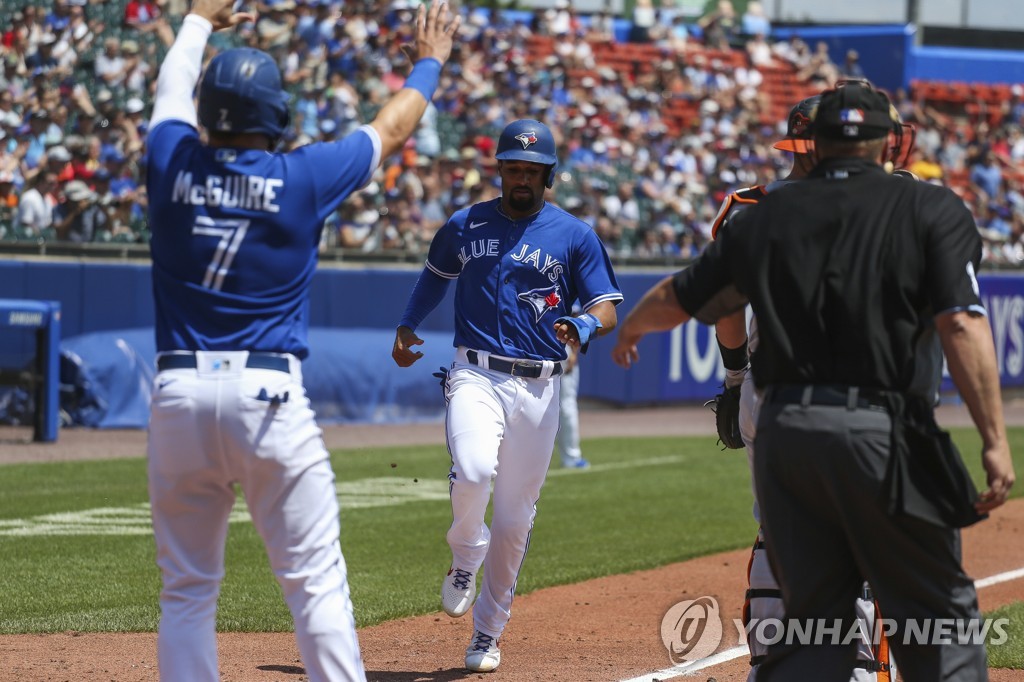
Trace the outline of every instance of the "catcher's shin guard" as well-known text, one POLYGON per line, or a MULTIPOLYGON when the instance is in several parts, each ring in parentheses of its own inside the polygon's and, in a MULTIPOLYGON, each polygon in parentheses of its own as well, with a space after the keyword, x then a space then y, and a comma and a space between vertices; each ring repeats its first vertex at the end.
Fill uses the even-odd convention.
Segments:
MULTIPOLYGON (((863 638, 858 644, 857 661, 850 677, 851 682, 896 682, 896 665, 891 656, 876 603, 866 582, 862 594, 856 601, 855 607, 863 638)), ((753 633, 750 626, 766 619, 784 620, 785 616, 781 592, 769 565, 765 549, 763 531, 759 530, 748 565, 748 588, 742 614, 744 626, 753 633)), ((746 682, 756 682, 758 665, 767 657, 768 647, 748 634, 747 642, 751 655, 750 662, 751 668, 746 682)))
MULTIPOLYGON (((784 617, 784 608, 780 590, 768 562, 767 554, 764 547, 764 532, 759 528, 748 565, 748 584, 743 609, 743 624, 748 630, 759 622, 770 620, 782 621, 784 617)), ((752 668, 748 682, 752 682, 756 673, 756 667, 767 657, 768 647, 749 635, 747 643, 750 650, 750 664, 752 668)))
POLYGON ((896 682, 896 665, 892 658, 887 639, 885 635, 877 603, 874 599, 869 585, 865 582, 861 595, 856 601, 856 610, 863 638, 858 644, 857 663, 851 679, 855 682, 896 682))

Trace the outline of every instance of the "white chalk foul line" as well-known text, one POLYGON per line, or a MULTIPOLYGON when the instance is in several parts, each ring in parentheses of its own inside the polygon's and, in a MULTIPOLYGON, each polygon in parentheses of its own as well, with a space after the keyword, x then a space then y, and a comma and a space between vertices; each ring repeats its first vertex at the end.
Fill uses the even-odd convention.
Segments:
POLYGON ((1015 580, 1024 576, 1024 568, 1022 568, 994 575, 989 577, 976 580, 974 584, 977 590, 986 587, 1004 582, 1015 580))
MULTIPOLYGON (((747 645, 739 645, 696 661, 671 667, 649 674, 624 680, 621 682, 658 682, 691 673, 721 664, 749 654, 749 649, 747 645)), ((1012 570, 976 580, 974 584, 977 590, 1001 583, 1018 579, 1024 577, 1024 568, 1012 570)))
POLYGON ((682 664, 653 673, 629 679, 622 682, 656 682, 691 673, 733 660, 749 654, 748 645, 740 645, 717 653, 705 658, 690 663, 682 664))

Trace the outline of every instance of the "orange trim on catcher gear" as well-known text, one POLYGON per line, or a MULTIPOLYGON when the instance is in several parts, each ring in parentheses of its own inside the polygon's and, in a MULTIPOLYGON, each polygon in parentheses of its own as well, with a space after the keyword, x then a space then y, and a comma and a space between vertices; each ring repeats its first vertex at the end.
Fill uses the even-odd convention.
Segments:
POLYGON ((757 204, 767 193, 765 186, 761 185, 757 185, 751 187, 743 188, 729 194, 725 199, 712 224, 711 235, 712 239, 717 238, 717 233, 720 228, 736 210, 738 210, 742 207, 734 204, 757 204))
POLYGON ((809 140, 790 138, 785 138, 773 144, 773 148, 778 150, 791 152, 797 154, 809 154, 813 152, 813 141, 809 140))
MULTIPOLYGON (((876 682, 892 682, 891 669, 891 658, 888 640, 883 627, 877 647, 873 647, 874 651, 875 661, 880 664, 876 673, 876 682)), ((874 600, 875 610, 876 627, 881 627, 881 617, 879 605, 877 600, 874 600)))

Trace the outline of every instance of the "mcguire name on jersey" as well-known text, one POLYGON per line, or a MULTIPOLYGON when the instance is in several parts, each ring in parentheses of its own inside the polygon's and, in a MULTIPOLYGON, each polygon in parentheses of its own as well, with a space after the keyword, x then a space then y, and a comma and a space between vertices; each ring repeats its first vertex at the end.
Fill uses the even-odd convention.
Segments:
POLYGON ((277 178, 268 178, 252 175, 208 175, 204 183, 194 183, 192 173, 182 170, 177 173, 173 187, 171 201, 185 204, 251 210, 261 210, 273 213, 280 212, 280 206, 275 202, 284 185, 284 180, 277 178))

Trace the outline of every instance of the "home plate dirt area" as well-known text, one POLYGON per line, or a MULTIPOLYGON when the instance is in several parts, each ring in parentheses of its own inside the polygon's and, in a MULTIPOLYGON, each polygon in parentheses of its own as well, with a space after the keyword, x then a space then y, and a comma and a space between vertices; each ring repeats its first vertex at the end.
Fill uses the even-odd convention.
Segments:
MULTIPOLYGON (((462 667, 464 650, 473 631, 470 618, 452 619, 440 612, 364 628, 359 634, 368 679, 389 682, 430 682, 487 678, 506 681, 590 681, 615 682, 657 673, 673 666, 659 634, 663 615, 676 602, 707 595, 716 597, 726 623, 740 617, 748 552, 743 549, 649 570, 541 590, 515 598, 514 615, 502 639, 502 665, 495 673, 468 673, 462 667)), ((105 634, 66 632, 61 634, 0 636, 0 680, 72 682, 86 681, 129 682, 157 680, 155 633, 105 634)), ((1000 575, 999 581, 978 590, 983 611, 1024 599, 1024 578, 1013 578, 1010 572, 1024 568, 1024 500, 1014 500, 996 511, 990 519, 964 531, 964 564, 975 580, 1000 575)), ((218 636, 222 679, 226 682, 301 682, 307 680, 291 633, 223 633, 218 636)), ((709 434, 714 422, 707 409, 686 407, 620 410, 584 407, 581 430, 586 437, 709 434)), ((58 444, 24 444, 0 434, 0 461, 43 461, 88 457, 139 456, 145 450, 145 433, 65 430, 58 444)), ((326 427, 324 437, 330 447, 443 443, 443 427, 439 424, 326 427)), ((747 657, 742 656, 679 678, 738 682, 746 679, 747 657)), ((939 421, 948 427, 971 424, 963 408, 940 408, 939 421)), ((1006 404, 1008 424, 1024 425, 1024 406, 1015 401, 1006 404)), ((1024 681, 1024 671, 991 670, 992 682, 1024 681)), ((737 646, 737 633, 727 625, 719 652, 737 646)), ((660 679, 675 679, 670 672, 660 679)))

